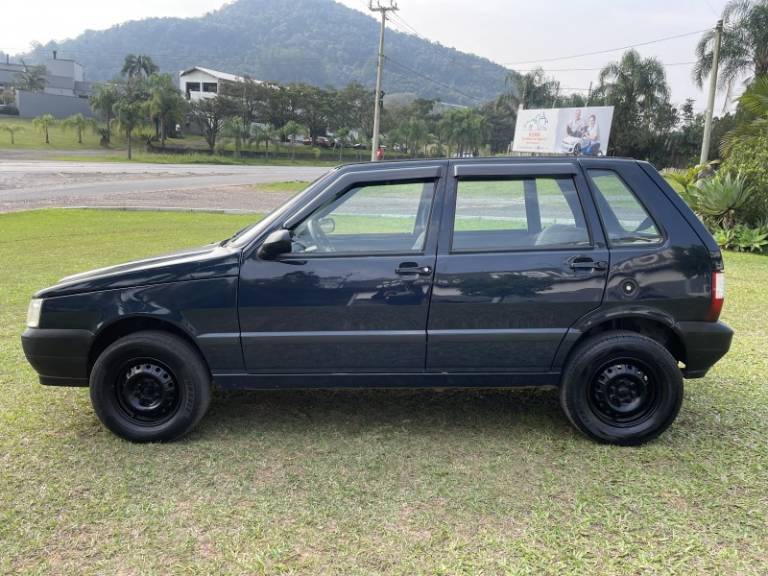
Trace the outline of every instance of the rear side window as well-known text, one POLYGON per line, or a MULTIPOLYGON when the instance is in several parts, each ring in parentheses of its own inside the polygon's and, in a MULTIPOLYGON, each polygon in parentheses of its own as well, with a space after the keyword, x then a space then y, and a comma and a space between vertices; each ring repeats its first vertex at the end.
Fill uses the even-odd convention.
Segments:
POLYGON ((649 243, 657 243, 664 240, 652 217, 629 187, 615 172, 608 170, 589 170, 589 174, 596 188, 596 203, 602 219, 610 244, 616 246, 639 245, 649 243))
POLYGON ((543 178, 458 180, 452 247, 453 252, 497 251, 579 247, 590 246, 590 238, 573 180, 569 177, 541 177, 543 178))

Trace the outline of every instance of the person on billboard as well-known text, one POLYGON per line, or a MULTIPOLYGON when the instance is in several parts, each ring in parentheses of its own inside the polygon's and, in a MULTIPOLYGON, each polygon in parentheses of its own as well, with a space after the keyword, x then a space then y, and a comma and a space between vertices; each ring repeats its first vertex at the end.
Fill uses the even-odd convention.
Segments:
POLYGON ((584 131, 581 149, 582 154, 587 155, 598 156, 600 149, 600 132, 598 122, 595 114, 591 114, 587 125, 584 131))
POLYGON ((581 138, 584 132, 586 127, 582 119, 582 114, 580 109, 577 109, 574 113, 572 120, 568 124, 566 128, 567 135, 572 137, 581 138))

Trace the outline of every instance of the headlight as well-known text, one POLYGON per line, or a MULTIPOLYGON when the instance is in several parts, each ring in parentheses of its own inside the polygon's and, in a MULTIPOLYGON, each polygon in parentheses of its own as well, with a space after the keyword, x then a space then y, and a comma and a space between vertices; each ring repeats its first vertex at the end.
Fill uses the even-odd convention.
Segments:
POLYGON ((39 326, 42 307, 43 301, 42 299, 32 299, 29 304, 27 316, 27 326, 31 328, 36 328, 39 326))

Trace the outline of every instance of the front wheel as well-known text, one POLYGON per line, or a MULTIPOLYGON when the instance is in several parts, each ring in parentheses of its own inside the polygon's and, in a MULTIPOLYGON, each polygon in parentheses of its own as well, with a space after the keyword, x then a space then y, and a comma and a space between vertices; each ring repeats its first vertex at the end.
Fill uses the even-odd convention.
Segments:
POLYGON ((656 438, 670 426, 679 412, 683 397, 682 375, 675 359, 660 343, 634 332, 616 331, 599 335, 580 344, 570 357, 563 372, 560 395, 561 406, 571 422, 585 434, 599 441, 621 445, 637 445, 656 438))
POLYGON ((190 431, 204 415, 210 402, 210 378, 207 368, 197 352, 189 343, 172 334, 154 331, 143 331, 123 337, 108 347, 96 360, 90 378, 90 396, 95 412, 105 426, 119 436, 133 442, 155 442, 175 440, 190 431))

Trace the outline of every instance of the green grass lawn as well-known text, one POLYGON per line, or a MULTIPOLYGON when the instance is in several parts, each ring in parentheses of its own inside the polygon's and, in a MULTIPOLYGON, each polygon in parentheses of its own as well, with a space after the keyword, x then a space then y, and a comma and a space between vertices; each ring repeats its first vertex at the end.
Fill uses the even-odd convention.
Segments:
MULTIPOLYGON (((32 149, 51 150, 75 150, 79 149, 86 150, 99 149, 99 136, 92 130, 83 131, 83 144, 78 144, 76 131, 71 129, 65 129, 61 121, 57 121, 49 129, 49 136, 50 144, 46 145, 42 134, 36 130, 31 119, 23 119, 16 117, 0 116, 0 148, 11 149, 21 149, 28 150, 32 149), (11 145, 10 134, 4 130, 3 125, 18 125, 22 127, 22 131, 16 133, 14 137, 15 143, 11 145)), ((117 134, 113 134, 113 146, 120 148, 124 145, 123 138, 117 134)))
POLYGON ((768 560, 768 291, 768 257, 727 254, 728 295, 723 318, 737 330, 732 352, 705 379, 687 382, 686 399, 677 423, 657 441, 637 449, 598 445, 578 435, 565 420, 553 391, 424 391, 266 392, 217 395, 200 427, 182 442, 166 445, 132 445, 103 430, 90 407, 87 390, 40 387, 18 344, 30 295, 65 274, 222 238, 254 219, 247 216, 55 210, 0 215, 0 472, 0 574, 559 574, 765 574, 768 560))

